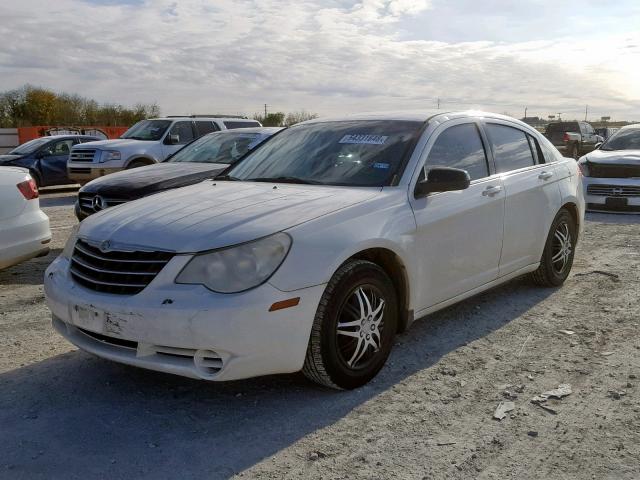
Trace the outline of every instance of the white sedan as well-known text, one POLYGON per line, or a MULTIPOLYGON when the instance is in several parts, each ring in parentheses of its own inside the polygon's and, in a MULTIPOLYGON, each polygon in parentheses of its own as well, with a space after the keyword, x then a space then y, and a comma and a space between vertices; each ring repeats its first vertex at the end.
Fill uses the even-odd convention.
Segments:
POLYGON ((588 210, 614 212, 640 213, 640 124, 634 124, 623 127, 619 130, 598 148, 579 159, 579 166, 584 176, 583 182, 588 210))
POLYGON ((39 193, 35 182, 26 169, 15 167, 0 167, 0 270, 34 257, 46 255, 49 251, 49 244, 51 240, 48 217, 39 209, 39 193))
POLYGON ((371 115, 315 120, 284 130, 217 179, 138 200, 98 213, 83 222, 45 274, 45 290, 55 329, 80 348, 113 361, 200 379, 220 381, 302 370, 309 378, 325 386, 350 389, 365 384, 383 367, 398 333, 423 316, 525 273, 542 286, 560 286, 569 274, 585 211, 580 174, 575 160, 564 158, 538 131, 512 118, 477 111, 431 115, 426 113, 371 115))

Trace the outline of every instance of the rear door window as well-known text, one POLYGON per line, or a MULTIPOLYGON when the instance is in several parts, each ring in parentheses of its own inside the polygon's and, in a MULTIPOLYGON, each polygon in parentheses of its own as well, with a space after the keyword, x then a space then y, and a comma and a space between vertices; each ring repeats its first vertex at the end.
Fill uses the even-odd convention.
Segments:
POLYGON ((535 165, 535 162, 531 147, 526 133, 516 128, 503 125, 489 123, 486 126, 487 134, 493 150, 497 173, 502 173, 535 165))
POLYGON ((196 121, 195 124, 197 137, 200 137, 206 134, 219 130, 217 126, 211 121, 196 121))
POLYGON ((483 178, 489 175, 486 153, 476 124, 468 123, 449 127, 439 135, 429 153, 425 163, 424 176, 432 167, 448 167, 466 170, 472 180, 483 178))

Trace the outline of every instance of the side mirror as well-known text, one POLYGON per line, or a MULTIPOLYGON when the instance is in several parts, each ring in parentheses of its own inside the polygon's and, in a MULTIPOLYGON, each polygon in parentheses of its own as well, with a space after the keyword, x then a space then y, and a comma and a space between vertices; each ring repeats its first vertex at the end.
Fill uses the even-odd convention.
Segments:
POLYGON ((594 148, 597 149, 598 149, 602 146, 603 142, 601 141, 600 141, 596 143, 594 148))
POLYGON ((35 158, 37 159, 41 159, 45 157, 46 155, 44 151, 39 151, 35 154, 35 158))
POLYGON ((463 190, 468 188, 471 180, 467 171, 461 169, 445 167, 436 167, 429 170, 427 175, 427 179, 416 184, 414 194, 415 198, 419 198, 424 197, 431 193, 463 190))
POLYGON ((180 138, 178 134, 170 134, 168 137, 168 144, 173 145, 179 144, 180 140, 180 138))

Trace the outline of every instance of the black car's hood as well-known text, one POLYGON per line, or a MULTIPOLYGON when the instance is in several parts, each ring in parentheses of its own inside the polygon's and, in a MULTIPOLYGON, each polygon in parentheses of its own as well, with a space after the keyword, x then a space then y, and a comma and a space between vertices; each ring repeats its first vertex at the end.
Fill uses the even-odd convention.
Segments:
POLYGON ((21 158, 24 155, 12 155, 6 154, 4 155, 0 155, 0 165, 5 164, 9 164, 16 160, 21 158))
POLYGON ((82 187, 79 192, 99 194, 106 197, 131 200, 161 191, 190 185, 214 176, 229 165, 224 164, 206 163, 166 162, 118 172, 94 180, 82 187))

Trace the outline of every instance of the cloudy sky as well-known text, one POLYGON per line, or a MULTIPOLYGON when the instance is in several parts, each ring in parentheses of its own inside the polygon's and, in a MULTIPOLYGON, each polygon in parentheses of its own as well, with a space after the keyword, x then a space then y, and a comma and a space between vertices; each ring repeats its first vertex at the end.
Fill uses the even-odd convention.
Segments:
POLYGON ((267 103, 270 110, 287 111, 305 109, 322 115, 393 109, 433 109, 440 100, 441 110, 479 108, 522 117, 526 105, 529 116, 562 112, 563 117, 583 117, 586 103, 592 119, 606 114, 618 119, 640 119, 640 1, 562 0, 176 0, 0 0, 0 91, 27 83, 91 97, 99 101, 129 104, 157 102, 165 114, 212 113, 255 113, 267 103))

